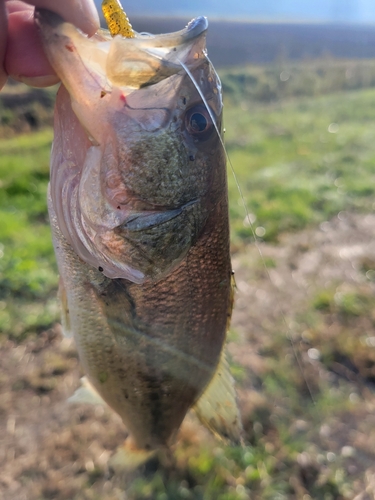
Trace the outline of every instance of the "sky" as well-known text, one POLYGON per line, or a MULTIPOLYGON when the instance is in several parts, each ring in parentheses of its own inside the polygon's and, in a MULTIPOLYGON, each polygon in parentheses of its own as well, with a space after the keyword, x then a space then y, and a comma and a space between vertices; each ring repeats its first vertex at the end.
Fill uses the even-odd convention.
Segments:
MULTIPOLYGON (((311 22, 368 23, 375 24, 375 0, 228 0, 146 0, 121 0, 125 11, 130 15, 156 15, 183 15, 191 16, 204 15, 214 18, 240 19, 274 21, 311 22)), ((100 9, 101 0, 94 0, 100 9)))

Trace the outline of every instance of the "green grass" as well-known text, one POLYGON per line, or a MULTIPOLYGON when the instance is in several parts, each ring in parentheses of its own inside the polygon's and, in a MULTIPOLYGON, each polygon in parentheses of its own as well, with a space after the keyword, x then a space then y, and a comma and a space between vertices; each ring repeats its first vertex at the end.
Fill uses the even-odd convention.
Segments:
POLYGON ((0 331, 14 338, 22 338, 25 334, 48 326, 58 318, 55 296, 57 279, 57 271, 53 251, 46 207, 46 192, 49 175, 49 158, 52 136, 51 129, 0 141, 1 162, 0 167, 0 257, 0 331))
MULTIPOLYGON (((225 111, 227 149, 248 209, 254 221, 254 228, 260 227, 265 229, 260 234, 265 240, 274 241, 285 231, 295 231, 326 220, 343 210, 366 212, 373 209, 375 186, 375 111, 374 105, 375 89, 356 92, 344 92, 312 99, 300 98, 262 106, 242 101, 242 107, 229 107, 225 111)), ((245 219, 246 214, 232 174, 229 171, 229 184, 231 204, 232 237, 235 244, 252 237, 252 232, 245 219)))
POLYGON ((267 66, 251 66, 225 69, 221 71, 224 94, 232 101, 237 104, 244 100, 257 103, 264 102, 278 101, 289 98, 308 96, 315 97, 320 95, 336 93, 340 91, 355 90, 370 88, 375 86, 375 62, 371 60, 337 60, 327 57, 319 60, 304 62, 296 62, 286 61, 267 66))

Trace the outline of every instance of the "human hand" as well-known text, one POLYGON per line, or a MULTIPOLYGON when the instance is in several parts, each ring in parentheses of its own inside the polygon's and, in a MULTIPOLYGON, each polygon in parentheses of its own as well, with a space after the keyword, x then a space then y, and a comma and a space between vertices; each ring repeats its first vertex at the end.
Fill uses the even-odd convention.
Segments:
POLYGON ((72 23, 90 36, 94 34, 99 27, 99 16, 92 0, 26 0, 22 1, 16 0, 0 0, 0 90, 6 82, 8 76, 32 86, 45 87, 57 83, 59 79, 45 57, 34 20, 34 7, 49 9, 59 14, 66 20, 72 23))

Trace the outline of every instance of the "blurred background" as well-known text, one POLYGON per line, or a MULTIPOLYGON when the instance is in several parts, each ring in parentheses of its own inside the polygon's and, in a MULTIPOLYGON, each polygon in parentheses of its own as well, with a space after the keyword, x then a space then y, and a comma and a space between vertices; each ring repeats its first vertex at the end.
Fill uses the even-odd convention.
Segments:
MULTIPOLYGON (((332 22, 363 23, 367 24, 375 21, 375 4, 370 0, 307 0, 303 2, 296 0, 264 0, 260 2, 256 0, 233 0, 229 2, 222 0, 182 0, 177 4, 172 0, 161 0, 157 3, 150 0, 139 0, 135 2, 131 2, 125 7, 129 15, 157 15, 161 16, 182 15, 205 15, 213 18, 232 19, 253 21, 266 20, 276 22, 284 21, 295 22, 332 22)), ((101 0, 94 0, 99 11, 101 6, 101 0)))
POLYGON ((229 447, 215 440, 189 415, 174 450, 175 461, 156 460, 132 477, 111 476, 106 467, 108 458, 127 434, 118 417, 102 407, 70 406, 65 402, 78 385, 81 374, 73 341, 62 338, 56 296, 58 277, 51 242, 46 205, 55 88, 38 91, 10 81, 0 95, 0 485, 0 497, 7 500, 88 499, 172 500, 343 499, 372 500, 375 496, 375 86, 375 4, 369 0, 321 0, 298 2, 294 0, 173 2, 140 0, 124 6, 136 30, 159 33, 182 28, 195 15, 209 15, 208 50, 222 79, 225 104, 225 143, 246 204, 245 210, 232 173, 228 168, 233 266, 237 282, 236 305, 228 338, 231 369, 236 382, 244 427, 244 447, 229 447))

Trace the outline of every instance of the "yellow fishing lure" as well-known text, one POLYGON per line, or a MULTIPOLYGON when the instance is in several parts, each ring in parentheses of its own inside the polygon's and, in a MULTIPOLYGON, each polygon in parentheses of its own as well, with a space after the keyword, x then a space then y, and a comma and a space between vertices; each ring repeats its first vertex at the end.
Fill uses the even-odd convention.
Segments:
POLYGON ((126 14, 123 9, 119 0, 102 0, 102 11, 107 24, 109 30, 112 36, 118 35, 119 34, 127 38, 135 38, 135 33, 132 27, 126 14))

